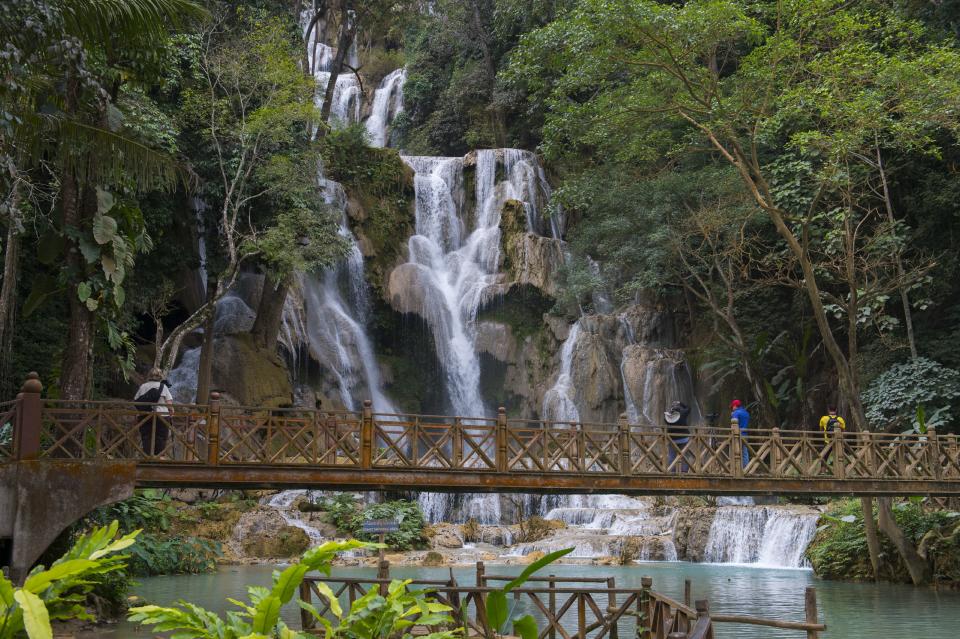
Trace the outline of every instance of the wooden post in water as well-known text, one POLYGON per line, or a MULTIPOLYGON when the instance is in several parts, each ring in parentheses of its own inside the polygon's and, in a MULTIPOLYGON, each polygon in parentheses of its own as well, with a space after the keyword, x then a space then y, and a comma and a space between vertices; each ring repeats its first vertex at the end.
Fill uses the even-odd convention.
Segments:
POLYGON ((211 466, 216 466, 219 464, 220 452, 220 437, 221 415, 220 392, 212 391, 209 397, 208 414, 206 427, 207 429, 207 464, 211 466))
POLYGON ((688 578, 684 580, 684 604, 689 607, 691 603, 692 587, 691 580, 688 578))
POLYGON ((360 439, 361 437, 361 447, 360 464, 361 468, 368 469, 372 467, 373 451, 373 434, 374 428, 372 412, 372 400, 364 400, 362 411, 360 439))
MULTIPOLYGON (((818 624, 816 588, 812 586, 808 586, 805 590, 805 622, 813 624, 818 624)), ((815 630, 807 630, 807 639, 819 639, 819 633, 815 630)))
POLYGON ((14 460, 36 460, 39 456, 41 440, 42 416, 42 404, 41 395, 43 388, 37 372, 30 372, 27 377, 17 397, 18 404, 14 430, 14 460))
MULTIPOLYGON (((615 577, 608 577, 606 582, 608 590, 608 614, 612 617, 616 614, 617 604, 615 577)), ((618 627, 617 620, 613 618, 608 635, 610 639, 618 639, 618 627)))

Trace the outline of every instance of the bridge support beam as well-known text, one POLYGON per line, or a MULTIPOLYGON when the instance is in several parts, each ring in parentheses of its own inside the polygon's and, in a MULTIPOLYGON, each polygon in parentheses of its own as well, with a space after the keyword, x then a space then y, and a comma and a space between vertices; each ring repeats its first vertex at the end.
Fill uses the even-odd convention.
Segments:
POLYGON ((95 508, 128 498, 133 495, 135 476, 135 464, 131 462, 89 462, 46 460, 42 461, 21 461, 0 465, 0 540, 4 540, 8 551, 4 557, 0 557, 0 565, 5 564, 12 579, 18 583, 22 582, 31 567, 62 531, 95 508))

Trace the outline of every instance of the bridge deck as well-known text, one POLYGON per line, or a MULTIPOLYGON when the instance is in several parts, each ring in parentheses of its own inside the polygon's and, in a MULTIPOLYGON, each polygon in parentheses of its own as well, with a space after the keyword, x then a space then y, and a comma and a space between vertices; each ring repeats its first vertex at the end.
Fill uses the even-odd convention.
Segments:
POLYGON ((559 493, 852 494, 905 494, 960 495, 960 444, 956 435, 833 432, 825 439, 820 432, 752 428, 745 436, 735 429, 692 428, 687 438, 678 439, 662 428, 627 424, 564 423, 509 419, 502 408, 496 418, 376 414, 368 403, 361 412, 325 412, 295 409, 272 410, 222 406, 216 397, 207 405, 178 405, 171 416, 140 409, 131 402, 70 402, 40 398, 39 382, 30 379, 16 401, 0 404, 0 426, 13 425, 13 442, 0 439, 0 462, 22 460, 106 460, 135 462, 138 486, 309 487, 333 489, 559 493))

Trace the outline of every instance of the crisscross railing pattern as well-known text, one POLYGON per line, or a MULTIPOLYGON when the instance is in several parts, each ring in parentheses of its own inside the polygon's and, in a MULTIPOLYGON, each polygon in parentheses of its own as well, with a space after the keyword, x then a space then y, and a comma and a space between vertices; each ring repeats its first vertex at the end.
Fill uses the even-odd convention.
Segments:
MULTIPOLYGON (((654 590, 652 578, 642 577, 640 587, 617 587, 614 577, 564 577, 552 575, 544 577, 532 576, 520 587, 510 591, 512 614, 531 613, 538 621, 538 639, 676 639, 712 639, 714 626, 718 621, 804 631, 809 639, 816 639, 825 626, 819 622, 815 588, 807 587, 804 598, 805 620, 801 622, 736 615, 711 615, 708 600, 701 600, 691 607, 692 583, 686 580, 683 603, 654 590)), ((451 628, 464 628, 466 636, 493 639, 499 635, 499 629, 490 627, 486 612, 487 596, 498 589, 490 583, 510 581, 512 576, 486 575, 483 562, 477 562, 475 585, 459 585, 451 570, 449 579, 416 579, 407 586, 413 591, 426 591, 432 600, 450 607, 451 628)), ((326 584, 345 612, 358 600, 372 590, 378 589, 382 595, 390 583, 389 563, 381 560, 376 577, 336 578, 308 578, 300 584, 300 598, 320 616, 336 625, 329 598, 320 591, 319 582, 326 584)), ((320 630, 313 614, 305 606, 300 613, 303 630, 315 632, 320 630)), ((437 627, 418 626, 412 618, 414 625, 406 630, 416 635, 434 631, 437 627)))
MULTIPOLYGON (((151 467, 167 466, 237 469, 230 483, 283 482, 282 468, 291 470, 289 482, 354 486, 402 484, 411 488, 434 486, 455 490, 602 490, 609 492, 685 489, 698 492, 717 491, 716 480, 722 480, 728 493, 777 490, 787 485, 783 492, 960 494, 960 443, 956 434, 916 433, 828 432, 784 429, 690 428, 683 432, 626 423, 608 424, 509 419, 502 408, 495 418, 375 413, 369 400, 360 411, 324 411, 311 409, 223 406, 215 393, 207 405, 144 406, 128 401, 70 401, 41 398, 39 380, 30 380, 16 401, 0 404, 0 459, 130 460, 151 467), (257 466, 276 473, 249 480, 244 473, 257 466), (342 475, 300 472, 316 468, 344 471, 342 475)), ((184 471, 183 481, 215 483, 218 475, 184 471)), ((155 483, 181 483, 177 476, 152 476, 155 483)))

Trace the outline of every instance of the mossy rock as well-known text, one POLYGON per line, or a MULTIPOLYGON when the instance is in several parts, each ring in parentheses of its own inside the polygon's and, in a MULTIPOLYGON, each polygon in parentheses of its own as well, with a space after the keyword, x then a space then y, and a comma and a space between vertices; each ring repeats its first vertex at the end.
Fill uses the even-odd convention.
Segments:
POLYGON ((422 565, 426 567, 431 567, 442 566, 444 563, 444 558, 441 553, 434 551, 429 551, 423 556, 422 565))
POLYGON ((310 540, 304 531, 294 526, 286 526, 279 529, 273 534, 267 534, 252 536, 243 541, 243 550, 247 556, 266 558, 288 558, 299 556, 310 547, 310 540))

